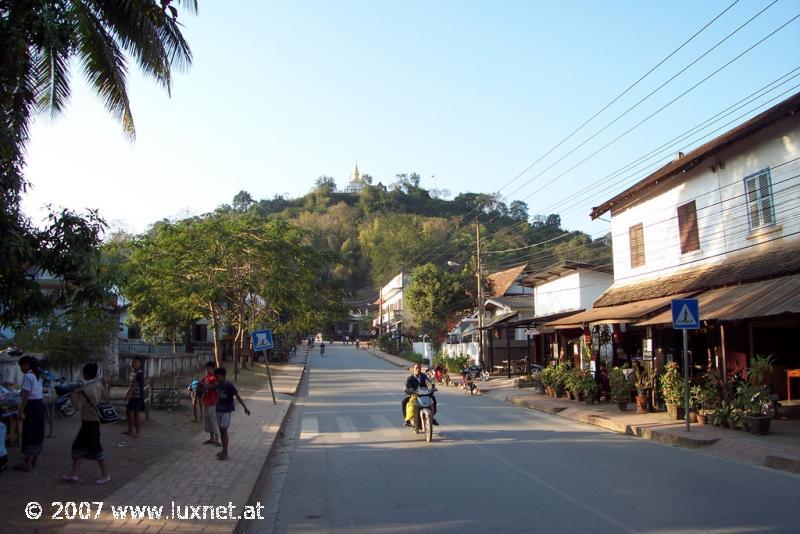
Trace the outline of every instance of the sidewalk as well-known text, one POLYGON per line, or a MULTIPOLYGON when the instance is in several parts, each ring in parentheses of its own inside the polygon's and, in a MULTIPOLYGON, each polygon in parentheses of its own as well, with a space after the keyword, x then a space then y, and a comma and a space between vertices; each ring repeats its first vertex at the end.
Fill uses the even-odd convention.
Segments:
POLYGON ((513 384, 514 380, 494 378, 481 388, 483 394, 505 402, 604 428, 613 431, 676 446, 701 450, 705 453, 730 459, 800 474, 800 420, 772 420, 770 434, 763 436, 757 436, 741 431, 706 425, 692 424, 690 432, 686 434, 684 421, 669 420, 665 412, 636 414, 634 403, 629 404, 626 412, 620 411, 616 404, 587 404, 562 398, 555 398, 535 393, 529 388, 520 389, 513 384))
MULTIPOLYGON (((203 532, 232 533, 237 527, 238 519, 210 519, 210 510, 205 512, 206 520, 171 518, 173 501, 182 516, 188 507, 207 506, 215 508, 228 507, 229 502, 235 506, 234 517, 243 514, 271 449, 296 394, 305 369, 308 353, 301 349, 299 354, 288 363, 271 367, 277 402, 274 406, 268 384, 244 398, 252 415, 247 418, 239 405, 234 413, 230 431, 230 460, 218 461, 214 455, 221 449, 201 443, 207 439, 206 433, 200 433, 192 439, 188 447, 177 451, 163 451, 169 457, 164 461, 154 458, 153 463, 138 476, 104 499, 103 512, 98 519, 74 520, 59 531, 67 533, 96 533, 118 530, 129 532, 203 532), (163 519, 113 519, 110 506, 163 506, 163 519)), ((196 509, 201 518, 204 510, 196 509)))
POLYGON ((410 369, 413 364, 412 362, 403 358, 386 353, 382 351, 375 347, 372 347, 363 349, 369 353, 388 362, 389 363, 398 367, 403 368, 407 370, 410 369))

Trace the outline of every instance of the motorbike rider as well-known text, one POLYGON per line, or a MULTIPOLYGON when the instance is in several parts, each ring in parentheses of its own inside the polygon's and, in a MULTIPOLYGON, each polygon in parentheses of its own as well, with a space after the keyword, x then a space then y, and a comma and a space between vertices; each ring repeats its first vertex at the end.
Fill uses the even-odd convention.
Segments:
MULTIPOLYGON (((413 392, 419 387, 426 387, 432 390, 434 385, 427 375, 421 372, 421 364, 414 362, 412 374, 407 379, 405 389, 406 396, 401 402, 402 411, 406 426, 411 426, 411 421, 405 420, 406 414, 406 406, 413 392)), ((431 395, 433 410, 434 417, 437 410, 437 402, 435 396, 431 395)), ((435 426, 439 424, 433 416, 431 423, 435 426)))

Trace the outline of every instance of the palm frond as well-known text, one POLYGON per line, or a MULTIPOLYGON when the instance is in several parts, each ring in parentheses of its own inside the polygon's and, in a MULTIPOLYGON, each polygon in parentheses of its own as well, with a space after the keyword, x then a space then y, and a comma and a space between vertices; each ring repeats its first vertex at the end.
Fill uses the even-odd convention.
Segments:
POLYGON ((167 18, 160 9, 152 0, 121 0, 114 2, 102 0, 86 0, 84 3, 114 36, 121 47, 135 59, 144 73, 151 76, 170 92, 171 76, 169 62, 159 31, 163 19, 167 18))
POLYGON ((125 132, 131 140, 135 139, 135 129, 126 86, 127 67, 125 57, 113 37, 105 28, 101 20, 83 2, 75 1, 73 3, 77 24, 76 52, 80 60, 83 72, 102 100, 107 110, 116 118, 121 121, 125 132))
POLYGON ((48 113, 53 117, 58 116, 62 111, 71 94, 69 78, 69 63, 70 53, 69 48, 57 42, 47 42, 43 47, 35 51, 33 55, 33 73, 35 84, 36 111, 42 113, 48 113))

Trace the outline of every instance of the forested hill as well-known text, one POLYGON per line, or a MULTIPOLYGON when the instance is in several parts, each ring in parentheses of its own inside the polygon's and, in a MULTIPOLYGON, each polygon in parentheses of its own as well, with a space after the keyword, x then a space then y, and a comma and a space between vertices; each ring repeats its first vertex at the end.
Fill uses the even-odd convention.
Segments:
POLYGON ((481 224, 482 255, 485 270, 492 271, 524 263, 543 268, 561 260, 611 264, 610 236, 593 241, 587 234, 562 228, 559 214, 530 214, 526 202, 514 201, 506 204, 497 195, 478 193, 461 193, 448 201, 440 191, 421 188, 418 174, 400 174, 388 187, 380 183, 373 185, 371 177, 363 174, 350 192, 337 191, 332 177, 320 177, 311 191, 302 197, 293 199, 276 196, 271 199, 254 200, 246 190, 234 196, 232 204, 220 206, 217 211, 252 212, 268 218, 280 218, 309 231, 313 246, 337 253, 339 260, 332 273, 351 291, 384 284, 399 272, 429 262, 442 266, 449 261, 464 265, 474 262, 477 221, 481 224))

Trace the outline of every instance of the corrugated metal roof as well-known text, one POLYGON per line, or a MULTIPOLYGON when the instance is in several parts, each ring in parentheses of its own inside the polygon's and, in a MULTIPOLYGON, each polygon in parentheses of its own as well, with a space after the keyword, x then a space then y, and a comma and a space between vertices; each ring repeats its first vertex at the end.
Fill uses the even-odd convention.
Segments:
MULTIPOLYGON (((709 290, 698 295, 701 320, 725 320, 729 321, 793 313, 800 314, 800 274, 775 279, 709 290)), ((636 324, 637 326, 672 323, 671 309, 636 324)))
POLYGON ((635 322, 644 316, 670 305, 671 300, 675 298, 684 298, 688 295, 684 294, 653 299, 642 300, 620 305, 595 308, 544 324, 557 328, 574 328, 589 324, 616 323, 630 323, 635 322))
POLYGON ((684 156, 666 165, 611 199, 592 209, 590 215, 593 220, 611 209, 613 215, 615 210, 624 205, 629 205, 648 189, 653 186, 681 177, 686 171, 699 165, 702 161, 715 155, 720 151, 777 122, 793 115, 800 107, 800 92, 727 132, 693 150, 684 156))
POLYGON ((492 326, 506 321, 512 317, 517 315, 517 312, 511 312, 509 313, 505 313, 495 317, 492 320, 485 324, 482 328, 485 329, 492 327, 492 326))
POLYGON ((487 300, 487 304, 489 302, 516 310, 522 309, 526 309, 530 310, 534 309, 534 294, 521 294, 519 295, 509 295, 501 297, 493 297, 487 300))

